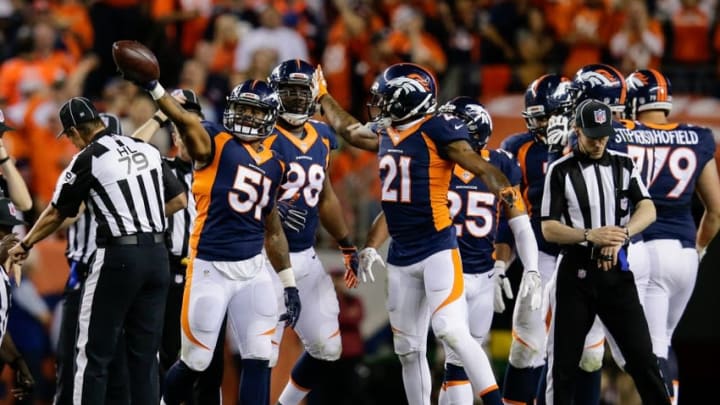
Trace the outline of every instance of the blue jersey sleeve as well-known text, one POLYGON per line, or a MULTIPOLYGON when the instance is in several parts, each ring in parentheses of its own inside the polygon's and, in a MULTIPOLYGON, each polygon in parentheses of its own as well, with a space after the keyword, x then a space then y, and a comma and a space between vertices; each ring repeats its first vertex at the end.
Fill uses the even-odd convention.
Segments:
POLYGON ((461 140, 469 141, 469 136, 467 127, 464 122, 453 116, 448 114, 439 114, 426 122, 422 128, 422 132, 432 139, 437 146, 439 155, 444 159, 448 160, 445 147, 449 144, 461 140))
POLYGON ((331 150, 335 150, 338 149, 339 145, 336 134, 332 128, 324 122, 312 120, 312 123, 320 136, 328 140, 329 144, 331 150))

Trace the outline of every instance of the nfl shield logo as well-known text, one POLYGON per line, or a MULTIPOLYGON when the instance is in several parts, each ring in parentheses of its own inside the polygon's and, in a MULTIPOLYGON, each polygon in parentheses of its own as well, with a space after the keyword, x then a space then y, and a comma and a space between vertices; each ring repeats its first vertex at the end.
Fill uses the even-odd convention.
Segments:
POLYGON ((594 119, 597 124, 601 124, 605 123, 607 119, 606 112, 606 111, 601 109, 599 110, 595 110, 594 113, 594 119))

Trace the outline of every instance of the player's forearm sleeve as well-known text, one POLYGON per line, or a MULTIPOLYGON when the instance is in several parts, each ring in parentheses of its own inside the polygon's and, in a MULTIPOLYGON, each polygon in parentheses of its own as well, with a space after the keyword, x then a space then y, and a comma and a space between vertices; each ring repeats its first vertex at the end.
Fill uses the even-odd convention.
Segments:
POLYGON ((517 254, 520 258, 526 270, 538 270, 538 260, 539 255, 537 242, 527 214, 508 219, 508 223, 511 229, 515 239, 516 249, 517 254))

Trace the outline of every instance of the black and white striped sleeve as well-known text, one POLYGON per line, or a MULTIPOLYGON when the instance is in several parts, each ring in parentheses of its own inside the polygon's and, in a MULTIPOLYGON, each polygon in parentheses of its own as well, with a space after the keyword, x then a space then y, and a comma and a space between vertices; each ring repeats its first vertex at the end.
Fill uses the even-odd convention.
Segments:
POLYGON ((185 188, 181 182, 173 172, 165 160, 162 160, 162 166, 164 189, 164 198, 166 202, 176 197, 181 194, 185 194, 185 188))
POLYGON ((94 180, 92 173, 92 155, 87 149, 76 155, 71 162, 58 179, 56 185, 51 203, 59 212, 63 217, 72 217, 77 216, 81 203, 87 199, 94 180))
POLYGON ((549 167, 545 180, 541 208, 541 220, 556 220, 560 221, 567 206, 565 192, 565 186, 564 171, 560 169, 558 164, 554 164, 549 167))

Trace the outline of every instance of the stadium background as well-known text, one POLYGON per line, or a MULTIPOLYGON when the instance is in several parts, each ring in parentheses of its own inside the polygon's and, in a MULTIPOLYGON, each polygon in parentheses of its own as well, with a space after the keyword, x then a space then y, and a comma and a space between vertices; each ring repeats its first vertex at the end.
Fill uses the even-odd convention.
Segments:
MULTIPOLYGON (((220 120, 225 96, 234 84, 246 78, 264 79, 274 64, 288 58, 300 57, 323 65, 331 93, 358 117, 365 117, 366 92, 377 73, 390 64, 406 60, 427 66, 438 76, 441 103, 458 94, 478 97, 491 112, 495 126, 490 145, 496 147, 505 136, 524 130, 522 92, 532 79, 550 71, 570 76, 583 64, 598 62, 612 63, 626 74, 637 68, 656 67, 669 75, 675 89, 671 119, 720 128, 718 77, 720 44, 718 0, 305 0, 90 0, 0 0, 0 107, 15 130, 2 138, 30 186, 35 205, 24 217, 30 223, 50 200, 55 180, 75 151, 66 139, 56 140, 58 105, 71 96, 84 95, 93 99, 101 109, 119 115, 127 135, 152 115, 153 104, 146 95, 117 77, 109 52, 113 40, 136 39, 153 48, 160 60, 163 84, 194 89, 201 97, 207 119, 220 120)), ((14 302, 9 327, 24 355, 33 363, 39 384, 34 403, 46 404, 52 395, 54 312, 68 271, 64 256, 64 235, 59 233, 33 250, 24 282, 36 289, 46 306, 31 311, 21 302, 14 302)), ((367 349, 359 383, 369 391, 387 390, 384 403, 396 394, 403 397, 399 369, 386 334, 384 271, 376 271, 377 283, 360 287, 356 292, 365 304, 365 317, 361 326, 367 349)), ((359 246, 379 206, 375 156, 344 145, 334 156, 331 177, 359 246)), ((502 376, 509 341, 508 316, 497 316, 488 348, 496 362, 498 376, 502 376)), ((685 325, 683 336, 704 343, 716 336, 719 323, 694 319, 685 325)), ((273 399, 300 347, 290 332, 283 347, 285 361, 274 371, 273 399)), ((604 403, 632 404, 637 398, 624 396, 626 378, 605 378, 604 403)), ((322 258, 328 269, 342 267, 341 257, 326 234, 317 235, 322 258)), ((236 376, 228 360, 224 399, 234 401, 236 376)), ((160 132, 152 141, 165 152, 173 153, 167 132, 160 132)), ((708 295, 701 308, 717 306, 719 298, 708 295)), ((441 353, 432 356, 435 373, 441 366, 441 353)), ((708 259, 700 277, 710 277, 708 259)), ((6 369, 2 380, 9 385, 10 375, 6 369)), ((607 366, 607 376, 616 376, 614 368, 607 366)), ((510 272, 517 285, 518 270, 510 272)), ((714 250, 707 257, 717 263, 714 250)))

